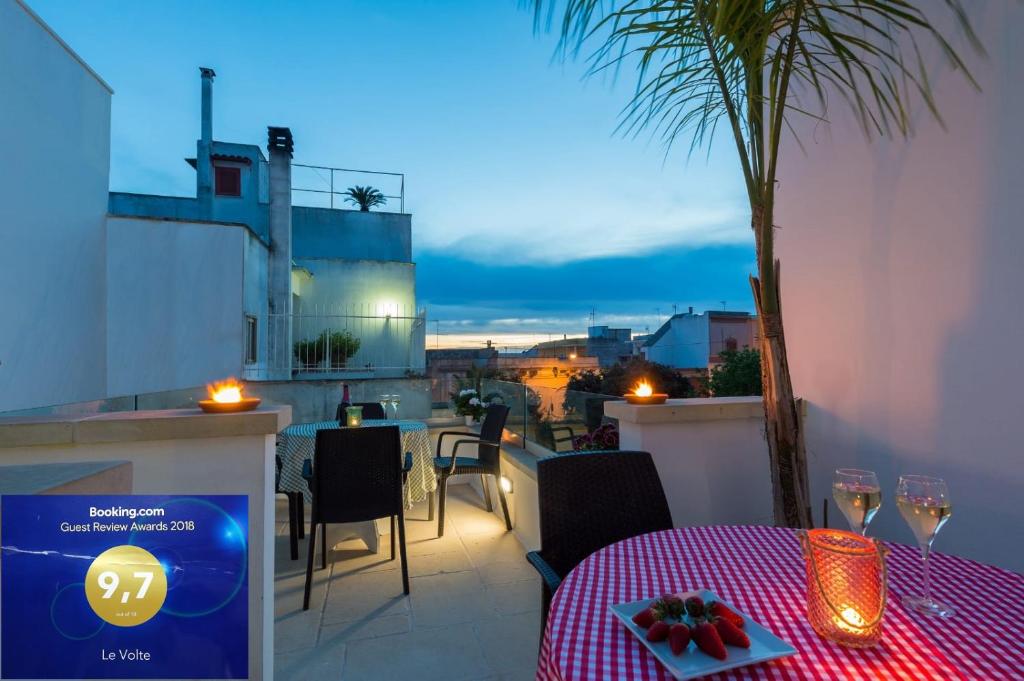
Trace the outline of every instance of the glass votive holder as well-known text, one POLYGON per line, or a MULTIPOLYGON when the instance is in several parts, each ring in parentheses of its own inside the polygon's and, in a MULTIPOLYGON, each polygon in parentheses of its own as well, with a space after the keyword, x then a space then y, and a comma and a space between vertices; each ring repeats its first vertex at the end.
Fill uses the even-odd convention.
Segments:
POLYGON ((345 408, 345 425, 348 427, 357 427, 361 426, 363 417, 363 406, 349 406, 345 408))

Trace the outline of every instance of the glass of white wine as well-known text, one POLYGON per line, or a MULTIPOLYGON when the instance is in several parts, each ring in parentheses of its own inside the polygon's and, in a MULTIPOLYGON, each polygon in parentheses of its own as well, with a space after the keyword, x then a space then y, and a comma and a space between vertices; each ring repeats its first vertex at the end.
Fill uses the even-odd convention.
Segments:
POLYGON ((835 502, 846 518, 852 531, 865 535, 868 527, 881 506, 881 489, 876 474, 871 471, 844 468, 835 470, 833 481, 833 495, 835 502))
POLYGON ((902 475, 899 480, 896 492, 896 502, 901 514, 913 532, 921 550, 923 562, 923 591, 921 596, 906 595, 903 599, 904 605, 920 613, 942 617, 951 617, 956 613, 952 607, 932 598, 930 593, 929 556, 932 544, 939 531, 948 521, 951 515, 951 505, 948 488, 944 480, 927 476, 911 475, 902 475))
POLYGON ((387 419, 387 406, 389 402, 390 396, 386 394, 380 394, 379 397, 379 402, 381 406, 384 413, 384 419, 387 419))
POLYGON ((399 418, 398 410, 400 403, 400 395, 396 394, 391 396, 391 403, 393 407, 394 415, 394 419, 398 420, 399 418))

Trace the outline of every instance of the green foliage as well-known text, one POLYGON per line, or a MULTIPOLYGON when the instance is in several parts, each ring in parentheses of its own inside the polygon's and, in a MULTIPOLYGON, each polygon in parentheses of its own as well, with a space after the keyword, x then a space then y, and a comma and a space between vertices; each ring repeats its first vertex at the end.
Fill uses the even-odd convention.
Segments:
POLYGON ((314 339, 296 341, 293 345, 293 353, 299 363, 309 368, 319 367, 325 360, 329 360, 328 368, 332 369, 345 367, 348 359, 357 353, 362 342, 347 330, 341 331, 334 331, 327 329, 322 332, 314 339))
POLYGON ((383 195, 381 191, 371 186, 357 186, 348 188, 343 194, 346 202, 359 206, 360 211, 369 211, 370 208, 387 204, 387 198, 383 195))
POLYGON ((756 349, 744 348, 740 350, 724 350, 719 353, 723 362, 712 370, 707 380, 708 391, 715 397, 740 396, 762 396, 762 382, 760 358, 760 354, 756 349))
POLYGON ((572 375, 567 384, 567 390, 621 396, 631 392, 634 386, 642 380, 647 380, 657 392, 664 392, 674 398, 692 397, 694 393, 693 387, 688 379, 680 375, 670 367, 640 358, 633 358, 628 363, 615 365, 598 372, 588 370, 572 375))

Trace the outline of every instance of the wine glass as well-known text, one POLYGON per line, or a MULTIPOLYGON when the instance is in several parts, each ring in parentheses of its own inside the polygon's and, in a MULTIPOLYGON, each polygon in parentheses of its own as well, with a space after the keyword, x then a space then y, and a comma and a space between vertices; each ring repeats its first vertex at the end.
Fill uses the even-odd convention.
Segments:
POLYGON ((929 574, 929 554, 935 537, 951 516, 951 505, 948 488, 944 480, 932 477, 915 475, 902 475, 899 479, 896 491, 896 502, 901 514, 913 532, 921 550, 923 563, 923 593, 919 596, 906 595, 903 599, 904 605, 920 613, 942 617, 950 617, 956 613, 951 606, 931 598, 929 574))
POLYGON ((394 419, 399 419, 398 410, 400 403, 400 395, 396 394, 391 396, 391 403, 393 407, 394 411, 394 419))
POLYGON ((833 498, 849 523, 851 531, 866 535, 867 528, 881 506, 881 489, 876 474, 871 471, 841 468, 835 471, 833 479, 833 498))
POLYGON ((386 394, 380 394, 379 397, 379 402, 384 412, 384 418, 387 419, 387 405, 389 401, 390 396, 386 394))

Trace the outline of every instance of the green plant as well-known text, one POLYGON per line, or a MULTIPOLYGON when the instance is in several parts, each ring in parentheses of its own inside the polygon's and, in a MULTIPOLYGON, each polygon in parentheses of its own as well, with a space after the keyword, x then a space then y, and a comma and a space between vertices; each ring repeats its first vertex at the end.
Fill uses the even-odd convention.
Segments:
POLYGON ((724 350, 719 352, 722 362, 711 370, 706 381, 708 392, 715 397, 738 396, 760 396, 762 392, 762 378, 760 360, 760 354, 756 349, 744 348, 740 350, 724 350))
POLYGON ((683 133, 689 134, 691 151, 710 141, 722 129, 733 140, 748 199, 756 254, 757 276, 749 278, 760 324, 765 423, 772 475, 774 513, 777 524, 804 527, 811 525, 806 456, 787 357, 781 310, 780 265, 774 249, 776 191, 781 139, 785 131, 794 134, 799 120, 827 121, 831 102, 844 102, 867 135, 907 136, 911 131, 913 101, 920 101, 939 119, 930 84, 930 64, 920 46, 928 38, 952 66, 974 81, 948 39, 932 24, 924 9, 946 11, 978 52, 982 51, 960 0, 668 0, 533 0, 537 23, 561 7, 562 48, 572 52, 593 38, 600 44, 593 54, 592 71, 622 67, 634 59, 639 81, 632 101, 625 109, 623 129, 632 133, 648 127, 670 145, 683 133))
POLYGON ((450 395, 454 406, 456 415, 463 416, 471 416, 475 419, 480 419, 489 403, 483 400, 477 388, 469 388, 464 388, 450 395))
POLYGON ((360 211, 367 212, 373 207, 385 205, 387 203, 387 199, 380 190, 370 186, 356 186, 347 189, 342 195, 346 196, 345 201, 354 205, 358 205, 360 211))
POLYGON ((347 360, 357 353, 362 342, 347 330, 335 331, 328 329, 321 332, 316 338, 298 341, 293 344, 293 353, 297 361, 305 367, 319 367, 325 360, 329 360, 328 368, 342 368, 346 366, 347 360))
POLYGON ((600 371, 586 370, 572 375, 566 386, 568 390, 616 396, 622 396, 632 391, 636 384, 645 379, 659 392, 663 392, 674 398, 693 397, 693 389, 688 379, 680 375, 671 367, 637 357, 624 364, 615 365, 600 371))

